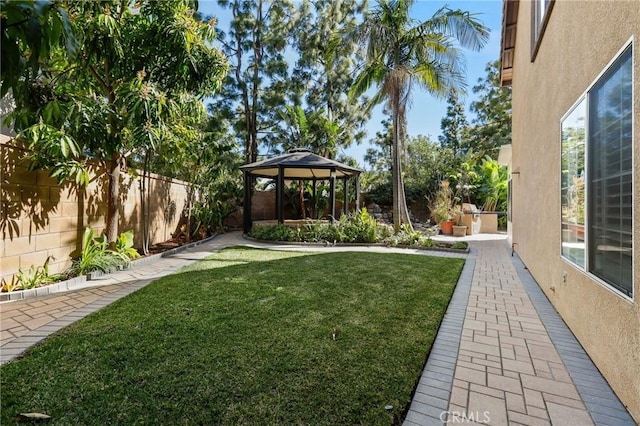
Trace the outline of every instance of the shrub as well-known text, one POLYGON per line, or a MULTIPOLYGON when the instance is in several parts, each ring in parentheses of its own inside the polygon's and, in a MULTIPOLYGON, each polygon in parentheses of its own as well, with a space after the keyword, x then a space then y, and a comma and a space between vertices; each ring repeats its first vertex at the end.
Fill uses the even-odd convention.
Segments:
POLYGON ((337 241, 342 242, 365 243, 372 243, 377 241, 377 235, 378 225, 374 217, 370 216, 366 208, 365 207, 356 214, 352 216, 343 215, 340 220, 336 225, 339 238, 337 241))
POLYGON ((331 242, 338 241, 339 237, 338 228, 330 223, 323 223, 313 222, 305 225, 304 240, 308 242, 324 242, 329 241, 331 242))
POLYGON ((293 229, 281 224, 273 226, 267 226, 259 227, 253 230, 249 235, 255 238, 270 241, 295 241, 296 232, 293 229))
POLYGON ((112 268, 124 263, 122 257, 109 250, 106 238, 104 235, 100 237, 95 237, 92 228, 86 228, 83 237, 83 241, 81 257, 73 262, 70 272, 71 275, 84 275, 90 272, 95 271, 107 272, 112 268))
POLYGON ((137 250, 133 248, 134 242, 134 235, 132 230, 129 230, 120 234, 116 241, 115 248, 115 252, 124 262, 128 263, 131 259, 135 259, 141 257, 137 250))
POLYGON ((290 228, 284 225, 260 227, 253 230, 249 235, 255 238, 271 241, 318 242, 365 243, 373 243, 390 235, 389 226, 381 225, 368 213, 366 209, 362 209, 356 215, 343 215, 339 221, 332 223, 324 223, 310 222, 303 227, 295 228, 290 228))
POLYGON ((49 256, 46 260, 43 266, 38 266, 32 265, 27 271, 19 270, 12 278, 10 283, 2 279, 1 292, 9 292, 19 290, 25 290, 40 287, 60 280, 65 277, 61 274, 50 275, 49 272, 48 266, 51 256, 49 256))
POLYGON ((459 241, 452 244, 451 248, 456 249, 460 249, 465 250, 468 248, 468 244, 467 242, 459 241))
POLYGON ((394 235, 390 235, 385 241, 389 245, 393 246, 404 245, 429 248, 433 246, 433 242, 430 237, 418 231, 413 231, 407 226, 403 225, 400 232, 394 235))

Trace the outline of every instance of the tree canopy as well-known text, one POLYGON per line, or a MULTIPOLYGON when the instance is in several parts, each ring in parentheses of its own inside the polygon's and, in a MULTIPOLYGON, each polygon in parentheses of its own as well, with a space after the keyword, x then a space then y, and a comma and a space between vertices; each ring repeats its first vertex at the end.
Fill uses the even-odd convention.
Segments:
POLYGON ((365 93, 373 84, 378 87, 372 103, 386 102, 391 112, 394 133, 392 151, 393 210, 394 228, 398 231, 402 223, 411 226, 405 195, 402 171, 402 158, 405 151, 406 119, 406 109, 414 84, 440 98, 455 89, 462 91, 465 86, 462 53, 457 45, 474 50, 480 50, 488 40, 489 30, 470 14, 461 10, 452 10, 444 7, 436 11, 431 18, 421 23, 415 21, 409 16, 413 0, 381 0, 360 26, 357 36, 366 53, 366 64, 357 77, 351 91, 352 95, 365 93))
POLYGON ((477 153, 480 158, 488 154, 491 158, 497 159, 500 145, 511 143, 511 87, 501 87, 499 76, 499 61, 488 62, 485 68, 486 75, 478 80, 478 84, 473 87, 473 93, 479 96, 478 100, 471 103, 470 109, 476 116, 468 130, 468 135, 465 139, 464 149, 477 153))
POLYGON ((60 2, 61 6, 71 18, 73 36, 77 39, 77 53, 72 57, 60 48, 51 50, 36 78, 32 80, 23 79, 14 91, 16 109, 12 115, 14 126, 27 139, 36 153, 33 158, 33 167, 50 167, 53 160, 65 171, 70 161, 78 161, 77 154, 82 153, 105 162, 108 166, 109 180, 107 223, 107 236, 110 243, 116 240, 119 214, 119 176, 126 159, 141 148, 155 148, 173 134, 191 126, 194 119, 205 117, 201 99, 217 91, 227 70, 226 58, 212 44, 215 37, 214 22, 199 21, 188 0, 156 1, 131 1, 113 0, 99 2, 60 2), (60 158, 37 154, 39 149, 59 146, 60 158))

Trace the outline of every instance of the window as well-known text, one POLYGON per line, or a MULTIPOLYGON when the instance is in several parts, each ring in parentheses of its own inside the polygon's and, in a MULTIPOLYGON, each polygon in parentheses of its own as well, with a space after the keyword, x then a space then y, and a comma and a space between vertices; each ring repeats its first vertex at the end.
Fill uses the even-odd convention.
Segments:
POLYGON ((585 151, 586 129, 586 102, 583 98, 574 109, 564 119, 561 126, 562 136, 561 174, 562 238, 562 255, 584 269, 585 263, 585 245, 584 241, 585 231, 585 151))
POLYGON ((554 4, 555 0, 533 0, 532 5, 531 46, 531 60, 533 61, 536 55, 550 14, 554 4))
POLYGON ((568 114, 562 119, 562 175, 561 180, 562 256, 623 294, 632 298, 633 284, 632 272, 633 262, 632 231, 633 175, 633 125, 632 46, 629 45, 568 114))

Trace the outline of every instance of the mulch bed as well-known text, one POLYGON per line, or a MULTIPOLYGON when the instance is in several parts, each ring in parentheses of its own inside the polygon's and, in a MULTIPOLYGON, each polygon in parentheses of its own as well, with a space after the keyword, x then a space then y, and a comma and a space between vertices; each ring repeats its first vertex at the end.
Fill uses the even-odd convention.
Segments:
POLYGON ((199 241, 208 237, 200 235, 194 236, 188 241, 185 235, 181 235, 166 241, 154 244, 149 248, 149 254, 141 257, 144 257, 154 255, 160 253, 194 242, 199 241))

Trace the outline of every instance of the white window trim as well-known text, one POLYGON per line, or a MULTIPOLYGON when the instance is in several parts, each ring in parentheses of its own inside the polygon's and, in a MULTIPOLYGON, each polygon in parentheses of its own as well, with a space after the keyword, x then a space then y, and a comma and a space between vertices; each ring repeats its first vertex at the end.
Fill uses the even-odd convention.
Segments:
MULTIPOLYGON (((562 255, 562 248, 560 251, 560 257, 562 261, 571 266, 591 280, 616 295, 633 304, 636 296, 635 285, 638 272, 635 266, 636 262, 632 260, 632 287, 631 296, 626 295, 597 276, 589 272, 588 268, 590 264, 588 244, 589 238, 589 212, 588 198, 585 193, 585 242, 585 264, 584 268, 568 259, 562 255)), ((635 37, 631 36, 616 53, 596 77, 563 116, 560 121, 560 129, 562 129, 562 123, 574 110, 583 99, 587 101, 586 115, 585 120, 587 135, 589 130, 589 118, 588 95, 591 90, 618 59, 629 46, 634 46, 631 51, 632 73, 631 77, 633 82, 635 82, 635 66, 636 54, 635 37)), ((635 200, 636 188, 636 173, 632 173, 632 210, 631 215, 633 224, 636 222, 635 200)), ((632 226, 632 244, 633 250, 632 255, 636 254, 640 238, 635 232, 632 226)), ((636 127, 636 112, 632 110, 632 123, 633 135, 637 135, 639 131, 636 127)), ((560 234, 560 244, 562 244, 562 225, 561 208, 559 212, 560 234)), ((589 163, 589 149, 585 145, 585 168, 589 163)), ((635 86, 632 86, 632 95, 631 102, 633 110, 635 104, 635 86)), ((636 170, 635 155, 632 155, 632 170, 636 170)), ((561 188, 561 173, 560 173, 557 188, 561 188)), ((632 147, 636 141, 632 138, 632 147)), ((562 145, 562 134, 559 141, 562 145)), ((584 142, 588 144, 588 140, 584 142)))

